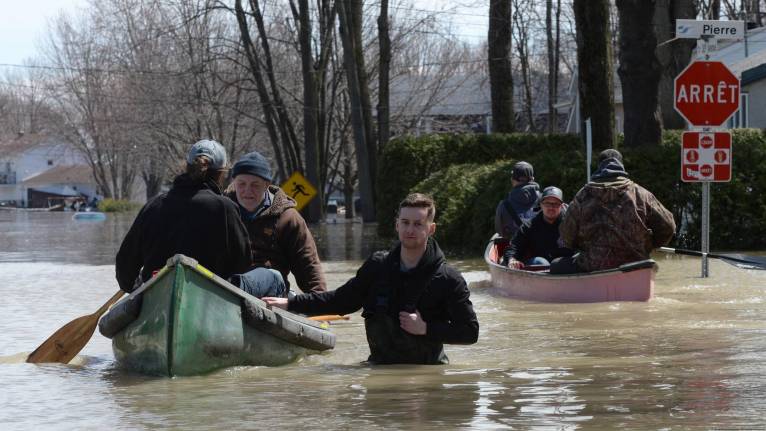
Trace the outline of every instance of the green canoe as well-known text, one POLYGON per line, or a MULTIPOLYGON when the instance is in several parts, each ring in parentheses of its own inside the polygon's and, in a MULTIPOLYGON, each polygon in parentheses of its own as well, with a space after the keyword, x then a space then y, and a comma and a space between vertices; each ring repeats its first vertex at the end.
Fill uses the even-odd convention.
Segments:
POLYGON ((130 370, 146 374, 170 376, 199 374, 226 367, 242 365, 259 365, 274 366, 289 363, 306 354, 331 349, 335 346, 335 336, 322 325, 294 314, 280 310, 267 308, 265 303, 230 284, 198 264, 196 260, 176 254, 158 274, 112 308, 99 322, 100 332, 112 340, 115 357, 122 366, 130 370))

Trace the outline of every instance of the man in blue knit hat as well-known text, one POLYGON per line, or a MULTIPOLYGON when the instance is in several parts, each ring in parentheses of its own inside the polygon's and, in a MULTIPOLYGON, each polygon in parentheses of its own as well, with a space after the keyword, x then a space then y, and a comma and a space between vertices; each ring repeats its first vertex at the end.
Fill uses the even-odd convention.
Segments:
MULTIPOLYGON (((251 243, 254 267, 279 271, 289 291, 288 273, 292 272, 300 289, 305 292, 326 290, 325 280, 314 239, 303 218, 297 210, 295 201, 280 188, 272 184, 273 177, 269 161, 261 154, 255 151, 242 156, 234 165, 232 171, 232 183, 227 190, 227 196, 238 203, 241 217, 248 231, 251 243)), ((235 280, 243 289, 248 290, 247 286, 268 285, 259 277, 270 276, 262 271, 252 271, 235 280)), ((257 296, 263 293, 261 288, 253 287, 257 296)))

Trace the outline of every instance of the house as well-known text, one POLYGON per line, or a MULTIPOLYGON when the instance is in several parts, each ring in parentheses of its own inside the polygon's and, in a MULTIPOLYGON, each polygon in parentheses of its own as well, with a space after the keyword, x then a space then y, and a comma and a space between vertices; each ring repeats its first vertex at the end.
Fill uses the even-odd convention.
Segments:
MULTIPOLYGON (((741 81, 741 94, 740 109, 729 120, 725 127, 732 128, 766 128, 766 68, 766 26, 747 30, 746 37, 740 40, 721 40, 707 51, 707 59, 713 61, 722 61, 741 81)), ((565 131, 571 133, 580 133, 580 125, 577 80, 576 72, 570 82, 567 96, 556 105, 558 109, 568 112, 568 119, 565 131)), ((621 82, 615 68, 614 79, 614 93, 615 129, 617 133, 624 133, 624 114, 621 82)), ((705 58, 702 47, 699 45, 692 59, 701 59, 705 58)))
MULTIPOLYGON (((492 114, 489 78, 484 71, 468 74, 456 74, 444 79, 438 79, 424 75, 407 75, 398 77, 392 80, 390 95, 392 135, 397 135, 408 132, 417 134, 464 132, 489 133, 492 125, 492 114)), ((548 116, 547 101, 547 93, 542 87, 533 89, 536 95, 533 108, 533 120, 535 124, 531 126, 523 113, 522 96, 522 81, 520 77, 514 77, 515 123, 518 132, 527 132, 533 130, 545 130, 548 116)), ((566 120, 566 112, 558 111, 560 131, 566 120)))
POLYGON ((0 139, 0 204, 23 207, 47 207, 49 199, 81 196, 89 199, 95 195, 96 185, 84 160, 76 150, 53 135, 42 133, 28 134, 20 133, 12 138, 0 139))
POLYGON ((728 126, 732 128, 745 127, 766 128, 766 85, 765 79, 766 73, 766 26, 747 30, 746 37, 741 40, 724 42, 720 41, 717 47, 708 53, 710 60, 721 61, 740 79, 740 109, 729 121, 728 126))
POLYGON ((71 203, 77 200, 88 202, 97 195, 94 181, 92 177, 92 170, 88 165, 62 165, 56 166, 37 175, 24 180, 21 185, 26 192, 28 206, 33 208, 48 207, 55 203, 71 203))

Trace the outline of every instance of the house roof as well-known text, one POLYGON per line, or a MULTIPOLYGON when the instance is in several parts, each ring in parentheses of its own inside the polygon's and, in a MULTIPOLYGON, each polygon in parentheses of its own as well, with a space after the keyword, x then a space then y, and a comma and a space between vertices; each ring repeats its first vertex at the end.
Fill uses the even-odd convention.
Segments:
POLYGON ((51 185, 49 186, 44 186, 36 187, 32 189, 41 192, 52 195, 56 195, 66 197, 78 197, 83 195, 73 188, 67 185, 51 185))
POLYGON ((763 64, 756 67, 746 70, 742 72, 741 82, 741 86, 745 86, 749 84, 760 80, 766 77, 766 64, 763 64))
POLYGON ((469 115, 484 115, 491 112, 491 104, 489 84, 488 79, 482 74, 474 74, 468 75, 462 74, 440 80, 426 75, 401 76, 394 79, 391 85, 390 95, 391 101, 391 110, 400 112, 407 116, 419 115, 421 112, 427 116, 448 115, 452 116, 469 115))
POLYGON ((718 48, 709 52, 709 59, 725 63, 730 70, 737 76, 741 76, 744 71, 751 69, 766 63, 766 26, 748 30, 746 39, 719 43, 718 48), (747 56, 744 54, 747 50, 747 56))
POLYGON ((13 137, 7 138, 0 138, 0 158, 10 158, 20 154, 30 149, 53 143, 50 135, 43 133, 33 133, 25 134, 21 133, 13 137))
POLYGON ((85 184, 94 183, 91 167, 84 165, 61 165, 52 168, 32 177, 25 179, 22 183, 28 187, 55 184, 85 184))

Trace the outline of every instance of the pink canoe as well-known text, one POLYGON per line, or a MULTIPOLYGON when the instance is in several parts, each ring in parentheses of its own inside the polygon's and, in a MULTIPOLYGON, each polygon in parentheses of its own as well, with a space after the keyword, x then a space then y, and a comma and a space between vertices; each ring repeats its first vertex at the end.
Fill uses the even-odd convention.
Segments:
POLYGON ((653 297, 655 274, 657 270, 656 262, 651 259, 622 265, 616 269, 569 275, 552 275, 545 269, 533 270, 512 269, 499 264, 506 242, 492 239, 485 250, 485 260, 489 268, 492 284, 509 296, 532 301, 566 303, 582 303, 616 301, 647 301, 653 297))

